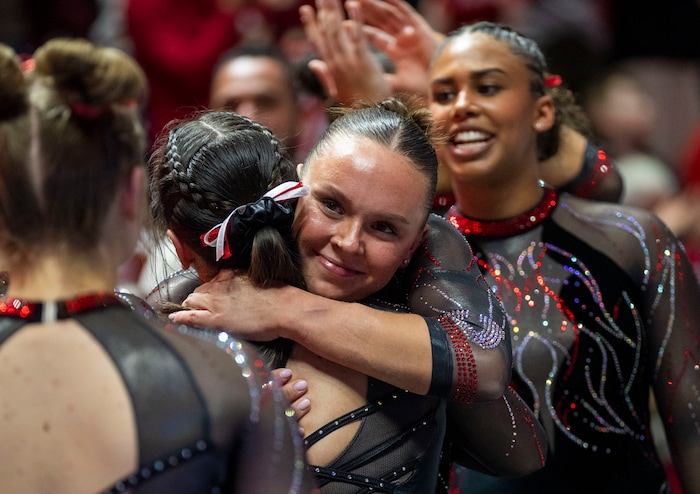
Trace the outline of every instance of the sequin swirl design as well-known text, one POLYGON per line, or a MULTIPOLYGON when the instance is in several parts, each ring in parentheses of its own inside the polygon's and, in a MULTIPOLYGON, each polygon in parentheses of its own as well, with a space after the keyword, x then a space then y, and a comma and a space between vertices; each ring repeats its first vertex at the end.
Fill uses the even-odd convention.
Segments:
MULTIPOLYGON (((681 245, 656 219, 616 205, 566 199, 539 224, 508 231, 509 226, 488 225, 465 232, 492 289, 503 302, 511 322, 515 374, 519 390, 542 419, 549 433, 563 435, 580 449, 620 459, 631 454, 652 468, 660 468, 651 441, 649 428, 648 385, 667 386, 664 396, 670 397, 659 405, 670 427, 679 422, 690 424, 694 435, 700 436, 700 424, 696 412, 700 402, 700 373, 697 323, 699 292, 681 245), (499 237, 483 237, 474 231, 498 231, 499 237)), ((459 217, 462 222, 473 227, 474 221, 459 217)))
MULTIPOLYGON (((470 308, 464 306, 464 301, 475 300, 462 293, 452 297, 435 279, 439 279, 440 275, 423 271, 419 277, 414 283, 413 289, 421 290, 420 301, 424 307, 411 307, 414 312, 424 315, 430 315, 438 319, 447 318, 463 333, 464 338, 470 342, 484 349, 492 349, 497 347, 504 341, 506 333, 504 329, 507 325, 503 319, 499 320, 495 314, 501 314, 500 310, 496 311, 496 306, 501 309, 500 302, 494 297, 481 297, 487 299, 486 306, 470 308)), ((461 291, 467 291, 470 295, 472 286, 463 286, 461 291)), ((487 290, 488 286, 480 276, 479 281, 484 283, 483 289, 487 290)))
POLYGON ((639 324, 639 313, 626 295, 627 307, 636 322, 632 336, 624 334, 603 303, 597 281, 586 266, 573 255, 552 245, 539 242, 530 244, 519 256, 514 267, 489 256, 485 265, 494 278, 497 291, 502 294, 507 308, 513 303, 509 295, 515 296, 511 318, 514 348, 514 366, 534 397, 533 409, 540 414, 543 406, 560 432, 582 447, 598 448, 576 433, 568 414, 574 408, 579 415, 588 412, 591 426, 601 432, 612 432, 634 436, 643 436, 643 426, 639 423, 633 428, 629 417, 636 416, 629 390, 636 383, 641 357, 643 327, 639 324), (563 407, 562 398, 555 397, 555 386, 561 386, 560 372, 567 376, 567 363, 571 365, 581 363, 584 367, 586 393, 579 393, 578 403, 563 407), (589 300, 596 304, 595 326, 591 328, 576 322, 579 307, 570 308, 570 301, 562 299, 556 286, 572 284, 589 295, 589 300), (572 261, 570 265, 562 267, 562 272, 543 275, 542 262, 552 251, 572 261), (624 404, 628 418, 623 419, 611 403, 610 395, 617 397, 620 389, 624 390, 624 404), (582 335, 587 335, 594 345, 586 348, 596 357, 584 357, 583 361, 579 359, 582 335), (532 346, 538 346, 539 359, 537 373, 533 374, 529 351, 532 346), (621 388, 608 386, 609 374, 614 375, 621 388), (624 352, 631 366, 623 366, 619 355, 624 352), (546 368, 546 376, 540 374, 546 368), (602 377, 597 383, 596 375, 602 377))

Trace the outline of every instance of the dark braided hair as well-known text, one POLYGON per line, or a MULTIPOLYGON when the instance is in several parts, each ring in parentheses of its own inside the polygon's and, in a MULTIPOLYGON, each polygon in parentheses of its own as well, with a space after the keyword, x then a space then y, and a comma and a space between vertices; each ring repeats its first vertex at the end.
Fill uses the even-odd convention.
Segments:
MULTIPOLYGON (((162 238, 168 229, 207 263, 213 273, 223 269, 234 269, 245 273, 253 283, 259 286, 269 286, 278 283, 304 287, 296 245, 292 237, 293 206, 286 225, 277 223, 254 229, 247 236, 239 230, 229 234, 229 244, 232 248, 232 257, 216 259, 215 249, 204 245, 200 237, 228 217, 233 210, 243 205, 255 203, 268 191, 283 182, 297 180, 296 170, 283 145, 267 128, 244 116, 228 111, 207 111, 195 115, 189 119, 172 122, 159 138, 150 160, 150 198, 156 233, 162 238)), ((281 355, 288 347, 288 342, 277 342, 263 346, 274 367, 282 364, 287 355, 281 355)))

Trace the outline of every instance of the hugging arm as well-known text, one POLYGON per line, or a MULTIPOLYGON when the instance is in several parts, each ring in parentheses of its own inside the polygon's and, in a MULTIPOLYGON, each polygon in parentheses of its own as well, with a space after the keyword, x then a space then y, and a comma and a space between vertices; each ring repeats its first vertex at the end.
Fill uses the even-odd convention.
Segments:
POLYGON ((185 305, 193 309, 170 314, 173 321, 200 327, 213 327, 231 332, 250 340, 267 341, 280 337, 292 339, 321 357, 418 394, 427 394, 432 379, 431 342, 425 319, 421 316, 374 309, 363 304, 343 302, 322 297, 291 286, 282 286, 263 289, 253 286, 246 278, 222 271, 217 277, 199 287, 186 299, 185 305))
POLYGON ((508 319, 502 306, 483 278, 473 257, 470 247, 459 232, 443 218, 432 214, 428 221, 430 228, 423 242, 414 255, 404 275, 400 292, 408 294, 408 303, 410 312, 426 317, 431 336, 433 371, 431 394, 447 397, 460 402, 489 401, 501 397, 510 379, 511 365, 511 352, 508 319), (448 381, 452 386, 446 394, 442 388, 448 381))
POLYGON ((431 230, 426 240, 427 246, 415 255, 400 284, 388 287, 370 302, 381 306, 398 300, 405 312, 407 299, 411 310, 421 311, 420 315, 377 309, 364 304, 335 301, 289 286, 262 289, 254 287, 245 278, 222 272, 214 280, 200 286, 184 304, 197 310, 182 311, 170 316, 176 322, 224 329, 249 339, 263 341, 281 337, 292 339, 319 356, 417 394, 429 394, 466 402, 494 400, 502 396, 509 382, 511 362, 507 320, 501 306, 485 285, 472 261, 470 248, 458 232, 443 219, 431 215, 431 230), (444 252, 450 252, 450 259, 438 264, 434 256, 444 252))
POLYGON ((440 369, 456 363, 455 389, 447 406, 448 428, 447 439, 452 461, 489 474, 514 477, 529 474, 543 467, 547 455, 548 445, 544 429, 531 409, 512 388, 505 388, 510 378, 511 360, 510 331, 504 309, 484 280, 468 245, 460 233, 442 218, 432 215, 429 221, 430 231, 422 246, 422 251, 416 253, 407 273, 407 280, 412 286, 409 299, 411 311, 429 317, 428 321, 441 327, 430 333, 434 341, 442 334, 448 338, 447 348, 433 344, 434 366, 433 386, 439 379, 440 369), (493 395, 495 399, 469 399, 469 388, 476 385, 482 396, 493 395))

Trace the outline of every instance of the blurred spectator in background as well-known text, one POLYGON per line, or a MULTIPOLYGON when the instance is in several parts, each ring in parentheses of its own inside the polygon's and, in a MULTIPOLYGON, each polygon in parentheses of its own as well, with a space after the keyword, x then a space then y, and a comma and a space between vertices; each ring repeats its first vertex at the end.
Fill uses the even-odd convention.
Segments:
POLYGON ((661 202, 675 195, 678 191, 678 181, 672 168, 650 150, 650 141, 657 125, 658 106, 651 96, 643 91, 635 79, 618 70, 602 78, 599 84, 593 86, 586 99, 588 112, 592 126, 601 147, 605 149, 615 161, 624 183, 622 203, 652 210, 661 202))
POLYGON ((324 102, 320 97, 311 93, 302 86, 297 66, 288 61, 284 54, 272 44, 243 44, 225 53, 218 62, 214 70, 210 91, 209 107, 213 109, 227 109, 248 117, 268 127, 286 146, 294 160, 303 161, 307 153, 327 125, 324 102))
POLYGON ((623 68, 657 104, 658 111, 656 123, 649 144, 651 151, 678 172, 681 166, 681 152, 688 140, 694 126, 700 119, 700 3, 696 0, 675 0, 671 2, 659 2, 655 0, 610 0, 609 5, 610 30, 612 41, 609 57, 610 63, 623 68))
POLYGON ((146 72, 151 88, 151 98, 147 117, 150 122, 150 135, 152 140, 169 120, 186 117, 194 110, 207 107, 212 71, 219 57, 229 49, 243 42, 262 41, 277 43, 288 38, 284 35, 297 29, 300 24, 297 12, 301 0, 274 0, 260 1, 238 0, 128 0, 126 7, 126 26, 133 48, 134 55, 146 72))

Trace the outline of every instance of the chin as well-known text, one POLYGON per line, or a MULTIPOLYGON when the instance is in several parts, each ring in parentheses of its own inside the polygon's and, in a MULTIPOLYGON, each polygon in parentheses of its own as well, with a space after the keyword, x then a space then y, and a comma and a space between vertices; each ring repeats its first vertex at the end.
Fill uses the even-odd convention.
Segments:
POLYGON ((339 286, 327 283, 320 283, 309 283, 307 286, 307 290, 312 293, 327 298, 342 301, 354 301, 359 300, 345 287, 339 287, 339 286))

